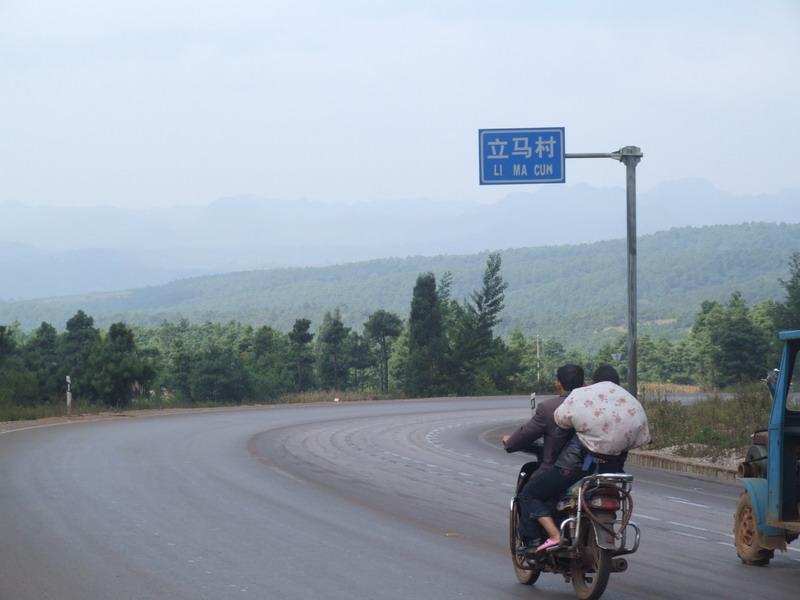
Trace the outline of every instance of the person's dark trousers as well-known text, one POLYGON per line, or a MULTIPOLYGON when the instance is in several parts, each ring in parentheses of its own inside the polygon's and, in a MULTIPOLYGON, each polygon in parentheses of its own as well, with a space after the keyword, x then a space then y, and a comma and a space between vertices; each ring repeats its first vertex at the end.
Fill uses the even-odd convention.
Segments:
POLYGON ((520 502, 527 521, 535 521, 540 517, 552 517, 554 512, 552 502, 557 500, 571 485, 588 474, 578 469, 571 470, 554 467, 549 469, 536 478, 529 490, 527 485, 523 491, 526 492, 524 502, 520 502))
POLYGON ((536 519, 543 516, 552 516, 554 512, 553 502, 557 501, 559 495, 585 475, 581 470, 568 471, 555 466, 545 471, 535 473, 523 488, 518 496, 520 507, 520 520, 519 533, 521 538, 527 543, 531 543, 544 537, 543 530, 536 519))
POLYGON ((523 542, 527 545, 538 545, 543 541, 544 533, 542 528, 536 519, 530 515, 530 507, 531 497, 539 479, 550 469, 544 469, 535 472, 524 485, 517 496, 518 500, 519 519, 518 526, 518 533, 523 542))

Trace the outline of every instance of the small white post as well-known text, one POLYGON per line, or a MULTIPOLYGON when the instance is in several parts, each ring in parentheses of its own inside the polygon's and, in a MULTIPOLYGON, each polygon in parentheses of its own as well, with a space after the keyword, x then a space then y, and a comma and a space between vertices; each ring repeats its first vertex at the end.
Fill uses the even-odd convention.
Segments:
POLYGON ((67 387, 66 398, 67 412, 67 416, 71 416, 71 406, 72 402, 71 385, 71 379, 69 375, 67 375, 66 378, 67 387))

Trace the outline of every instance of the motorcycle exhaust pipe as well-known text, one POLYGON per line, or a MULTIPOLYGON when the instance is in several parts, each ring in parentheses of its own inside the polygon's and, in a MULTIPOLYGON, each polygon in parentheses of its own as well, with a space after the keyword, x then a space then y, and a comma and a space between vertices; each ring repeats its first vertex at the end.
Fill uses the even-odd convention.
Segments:
POLYGON ((627 570, 628 564, 626 559, 622 558, 616 558, 612 560, 612 565, 611 572, 623 572, 627 570))

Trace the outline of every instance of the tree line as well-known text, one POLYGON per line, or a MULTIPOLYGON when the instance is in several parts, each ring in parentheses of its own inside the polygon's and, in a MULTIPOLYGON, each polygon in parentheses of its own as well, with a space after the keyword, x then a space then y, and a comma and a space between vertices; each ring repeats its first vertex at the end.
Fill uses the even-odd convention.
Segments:
MULTIPOLYGON (((63 403, 67 375, 71 376, 73 397, 85 404, 124 408, 134 403, 165 404, 215 404, 272 401, 289 394, 323 390, 349 390, 374 395, 411 397, 521 393, 550 390, 556 368, 567 361, 583 365, 589 372, 600 363, 617 366, 625 378, 627 338, 623 335, 591 355, 565 348, 558 340, 527 337, 517 330, 504 340, 495 333, 504 307, 506 290, 500 253, 489 254, 480 286, 461 301, 451 297, 453 275, 447 271, 438 280, 430 271, 417 277, 407 318, 386 310, 373 311, 359 329, 345 325, 338 310, 327 312, 315 332, 309 319, 298 318, 287 333, 266 325, 255 327, 234 321, 219 323, 164 322, 156 328, 132 327, 120 322, 101 332, 90 315, 79 309, 60 333, 47 321, 31 332, 23 332, 18 325, 0 326, 0 404, 33 405, 63 403)), ((786 293, 784 302, 769 301, 749 306, 736 291, 727 302, 703 301, 688 334, 678 340, 639 338, 639 380, 722 387, 759 378, 778 361, 777 330, 800 328, 800 252, 789 258, 789 279, 779 281, 786 293)))

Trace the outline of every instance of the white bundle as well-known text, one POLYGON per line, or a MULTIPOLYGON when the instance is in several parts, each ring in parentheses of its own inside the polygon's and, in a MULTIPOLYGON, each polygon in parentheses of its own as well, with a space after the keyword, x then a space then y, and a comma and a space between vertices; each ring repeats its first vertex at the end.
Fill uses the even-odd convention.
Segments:
POLYGON ((589 450, 596 453, 608 455, 618 455, 625 451, 645 445, 650 441, 650 436, 647 418, 643 408, 637 399, 623 388, 611 382, 601 382, 574 390, 555 411, 554 416, 556 424, 565 429, 574 429, 582 444, 589 450))

